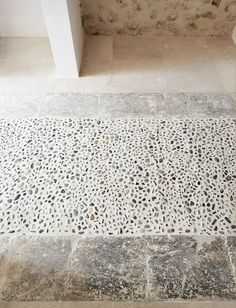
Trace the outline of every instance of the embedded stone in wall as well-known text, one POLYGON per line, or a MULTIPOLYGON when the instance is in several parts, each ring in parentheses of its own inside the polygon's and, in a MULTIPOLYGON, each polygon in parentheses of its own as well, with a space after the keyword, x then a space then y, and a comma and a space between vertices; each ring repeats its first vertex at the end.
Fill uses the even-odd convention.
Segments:
POLYGON ((209 35, 214 36, 223 36, 221 37, 227 36, 231 37, 233 29, 236 24, 236 0, 223 0, 221 6, 219 7, 219 11, 217 15, 217 18, 214 23, 212 28, 209 33, 209 35))
POLYGON ((115 34, 138 35, 154 35, 205 36, 211 35, 218 36, 230 36, 233 26, 236 22, 235 0, 211 1, 213 0, 198 0, 194 1, 190 0, 185 1, 177 0, 92 0, 81 0, 83 24, 87 34, 115 34))

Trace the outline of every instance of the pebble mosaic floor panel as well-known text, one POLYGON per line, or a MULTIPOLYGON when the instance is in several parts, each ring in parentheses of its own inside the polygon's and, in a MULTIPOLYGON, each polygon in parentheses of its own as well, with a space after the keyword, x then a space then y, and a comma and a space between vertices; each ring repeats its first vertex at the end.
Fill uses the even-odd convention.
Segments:
POLYGON ((131 119, 116 120, 28 119, 24 120, 0 120, 0 234, 77 234, 89 236, 102 235, 182 234, 227 235, 236 233, 236 121, 228 119, 202 120, 165 120, 131 119))

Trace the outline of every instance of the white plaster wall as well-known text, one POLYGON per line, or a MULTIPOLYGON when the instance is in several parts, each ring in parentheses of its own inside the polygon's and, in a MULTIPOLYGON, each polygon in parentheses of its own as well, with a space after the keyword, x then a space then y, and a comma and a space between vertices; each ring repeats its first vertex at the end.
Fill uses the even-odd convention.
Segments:
POLYGON ((0 0, 0 36, 47 36, 47 32, 46 25, 44 19, 41 5, 40 0, 0 0))
POLYGON ((71 1, 67 1, 68 9, 70 20, 72 37, 73 41, 76 59, 76 61, 78 65, 78 67, 80 67, 82 59, 83 45, 83 37, 84 35, 82 25, 81 14, 80 5, 80 1, 78 0, 69 0, 71 1))

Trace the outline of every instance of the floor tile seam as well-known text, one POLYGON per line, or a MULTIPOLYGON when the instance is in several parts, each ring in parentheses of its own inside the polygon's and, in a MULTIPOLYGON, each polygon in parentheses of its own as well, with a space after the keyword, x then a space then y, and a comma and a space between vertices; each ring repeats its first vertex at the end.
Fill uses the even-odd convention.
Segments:
POLYGON ((231 97, 231 95, 236 95, 236 90, 234 91, 224 91, 220 92, 208 91, 209 92, 193 91, 189 92, 183 91, 175 92, 177 91, 160 91, 156 92, 152 91, 148 92, 126 91, 122 91, 120 90, 116 92, 96 91, 92 92, 84 91, 86 92, 80 91, 75 92, 73 91, 64 91, 56 92, 52 91, 34 92, 1 92, 1 93, 6 95, 8 99, 15 96, 19 97, 26 96, 30 97, 34 96, 41 97, 43 96, 46 97, 49 95, 56 95, 60 96, 61 95, 65 95, 69 94, 81 96, 100 96, 107 95, 111 96, 124 95, 122 96, 129 95, 136 95, 151 96, 149 95, 157 96, 161 95, 161 96, 170 95, 174 97, 179 97, 180 101, 182 95, 184 99, 185 98, 190 96, 194 96, 198 97, 199 95, 208 96, 219 97, 223 96, 227 97, 231 97))
MULTIPOLYGON (((233 274, 235 286, 235 292, 236 290, 236 267, 233 263, 232 257, 232 253, 230 249, 228 241, 229 237, 230 236, 228 236, 224 238, 225 245, 227 250, 227 254, 229 261, 231 269, 232 274, 233 274)), ((235 254, 236 256, 236 252, 235 250, 235 254)), ((234 236, 235 237, 236 239, 236 236, 234 236)), ((230 237, 232 237, 231 235, 230 237)))
POLYGON ((8 120, 9 122, 12 121, 12 122, 18 120, 18 121, 23 120, 21 121, 32 120, 71 120, 75 121, 92 120, 101 120, 115 122, 123 120, 132 122, 133 121, 154 121, 158 122, 167 121, 174 122, 189 121, 193 121, 197 122, 210 120, 211 121, 232 121, 232 122, 236 121, 236 114, 231 117, 218 116, 216 117, 205 117, 191 116, 191 117, 184 115, 180 117, 176 116, 177 115, 173 116, 166 117, 168 116, 160 117, 155 116, 149 117, 127 116, 123 117, 119 117, 113 116, 112 115, 101 117, 103 116, 76 116, 72 117, 64 116, 50 116, 46 115, 48 116, 44 116, 32 117, 33 116, 25 117, 13 117, 15 116, 7 117, 1 117, 0 115, 0 121, 4 121, 8 120))

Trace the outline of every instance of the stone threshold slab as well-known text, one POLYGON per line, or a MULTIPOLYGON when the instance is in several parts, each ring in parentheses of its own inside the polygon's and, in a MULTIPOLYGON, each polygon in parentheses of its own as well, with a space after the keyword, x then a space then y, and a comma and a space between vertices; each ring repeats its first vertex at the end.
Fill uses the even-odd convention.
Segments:
POLYGON ((9 303, 0 302, 0 308, 235 308, 236 301, 224 302, 199 302, 197 303, 193 302, 189 303, 179 302, 166 303, 148 302, 144 303, 134 302, 107 302, 101 301, 103 302, 7 302, 9 303))
POLYGON ((82 239, 76 236, 72 237, 32 237, 23 236, 19 237, 0 237, 0 300, 11 301, 127 301, 138 301, 142 302, 151 301, 213 301, 236 300, 236 278, 235 274, 236 262, 236 237, 170 236, 116 237, 112 236, 82 239))
POLYGON ((40 117, 49 117, 92 118, 96 117, 105 118, 158 118, 162 119, 167 118, 236 118, 236 93, 73 93, 69 93, 42 93, 28 94, 18 93, 12 94, 2 93, 0 97, 0 118, 17 118, 40 117))

